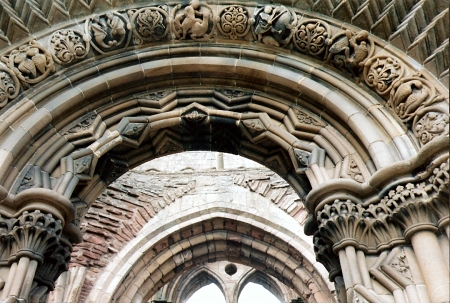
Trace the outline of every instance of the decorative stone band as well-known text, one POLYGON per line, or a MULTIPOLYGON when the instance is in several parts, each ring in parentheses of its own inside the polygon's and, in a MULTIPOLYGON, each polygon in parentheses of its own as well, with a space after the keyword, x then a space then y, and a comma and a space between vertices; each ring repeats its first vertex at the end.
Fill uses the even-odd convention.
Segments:
POLYGON ((306 205, 311 214, 305 227, 305 233, 312 235, 316 232, 318 238, 322 238, 325 243, 332 244, 335 253, 347 246, 351 246, 370 254, 379 252, 409 241, 412 235, 418 231, 425 230, 438 231, 439 226, 442 230, 448 222, 449 165, 448 152, 445 145, 437 143, 426 147, 417 158, 408 164, 399 161, 398 166, 411 173, 416 174, 412 178, 401 171, 393 175, 396 168, 390 169, 390 179, 383 183, 378 183, 380 176, 387 178, 387 173, 381 171, 373 176, 368 182, 361 185, 358 191, 354 186, 353 181, 340 181, 338 186, 325 185, 310 192, 306 200, 306 205), (428 161, 431 165, 422 171, 428 161), (380 200, 382 194, 387 194, 380 200))
POLYGON ((448 91, 423 69, 419 74, 413 60, 409 63, 402 61, 406 57, 391 49, 385 48, 383 43, 366 31, 345 25, 335 24, 319 19, 314 14, 286 8, 282 5, 267 5, 260 8, 238 5, 230 5, 219 10, 200 1, 193 1, 188 4, 150 6, 109 12, 88 17, 85 21, 84 34, 75 25, 71 28, 60 28, 51 33, 43 33, 39 40, 33 40, 1 55, 1 60, 5 65, 0 67, 0 109, 17 97, 19 92, 39 83, 55 72, 66 68, 70 65, 91 58, 122 52, 146 45, 164 44, 170 41, 213 42, 215 37, 232 44, 241 43, 245 41, 256 41, 261 48, 275 47, 288 52, 294 51, 320 60, 333 69, 341 70, 349 78, 357 82, 363 80, 368 89, 372 89, 386 100, 387 106, 404 122, 410 127, 423 145, 448 130, 448 91))

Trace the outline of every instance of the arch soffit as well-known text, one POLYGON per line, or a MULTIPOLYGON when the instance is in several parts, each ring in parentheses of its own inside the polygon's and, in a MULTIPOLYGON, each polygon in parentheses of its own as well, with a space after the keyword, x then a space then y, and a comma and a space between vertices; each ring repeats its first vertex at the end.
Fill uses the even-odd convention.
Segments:
MULTIPOLYGON (((225 259, 256 268, 264 267, 266 271, 278 278, 284 283, 291 287, 294 282, 298 294, 300 289, 303 297, 308 297, 308 280, 313 279, 315 284, 329 292, 330 286, 327 279, 327 273, 322 266, 316 263, 311 247, 306 244, 287 228, 271 223, 256 216, 250 223, 245 207, 228 207, 225 212, 217 212, 217 208, 203 209, 199 212, 190 213, 178 220, 174 219, 177 224, 173 224, 169 221, 158 229, 152 227, 147 229, 143 228, 140 234, 117 255, 101 275, 89 297, 89 301, 100 302, 108 302, 113 298, 117 300, 130 301, 135 297, 144 299, 148 298, 175 275, 172 271, 189 269, 194 266, 195 253, 200 253, 199 262, 205 262, 225 259), (136 292, 132 287, 148 287, 136 292), (128 284, 124 289, 119 289, 124 281, 128 284), (193 233, 186 236, 186 230, 193 233), (169 246, 169 240, 175 242, 169 246), (148 282, 143 286, 143 280, 148 282), (148 277, 151 273, 153 278, 148 277), (156 279, 158 273, 160 278, 156 279)), ((314 296, 319 299, 328 296, 314 296)), ((228 203, 223 207, 231 205, 228 203)))

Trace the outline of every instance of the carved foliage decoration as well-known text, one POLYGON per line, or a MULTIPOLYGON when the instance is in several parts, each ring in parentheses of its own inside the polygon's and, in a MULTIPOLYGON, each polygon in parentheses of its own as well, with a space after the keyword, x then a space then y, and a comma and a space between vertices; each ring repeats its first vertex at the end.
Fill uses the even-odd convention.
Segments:
POLYGON ((252 24, 254 20, 251 18, 249 18, 249 14, 248 10, 244 7, 239 5, 233 5, 225 8, 219 13, 218 20, 218 29, 223 35, 227 36, 231 39, 235 40, 246 35, 250 29, 252 24))
POLYGON ((353 32, 348 29, 338 34, 330 40, 328 42, 329 47, 327 57, 327 62, 344 71, 347 71, 358 77, 363 70, 366 60, 371 57, 374 51, 374 45, 373 41, 369 39, 369 33, 364 30, 357 32, 353 32))
POLYGON ((180 4, 175 7, 172 12, 173 22, 173 32, 177 39, 184 40, 184 39, 203 40, 208 40, 214 35, 215 21, 213 17, 213 11, 209 5, 202 3, 198 0, 191 0, 188 6, 183 6, 180 4))
POLYGON ((0 66, 0 108, 4 107, 8 102, 16 97, 20 91, 20 83, 18 79, 14 73, 9 69, 1 65, 0 66))
POLYGON ((27 256, 31 259, 34 259, 42 263, 46 253, 59 243, 59 237, 62 232, 62 226, 60 220, 55 220, 51 214, 46 214, 42 213, 38 210, 32 212, 25 211, 14 223, 10 234, 13 237, 14 243, 13 249, 15 249, 14 253, 10 260, 16 260, 23 256, 27 256))
POLYGON ((143 44, 149 42, 156 41, 160 41, 166 39, 168 35, 170 28, 169 23, 168 6, 160 6, 158 7, 150 7, 144 8, 137 10, 129 10, 128 14, 130 18, 130 21, 127 25, 128 29, 132 30, 135 40, 139 44, 143 44))
POLYGON ((331 36, 331 30, 328 24, 324 22, 319 20, 313 19, 301 23, 295 32, 294 39, 294 44, 299 51, 312 55, 317 57, 322 55, 326 49, 328 40, 331 36))
POLYGON ((89 51, 90 47, 89 40, 90 38, 78 31, 74 30, 60 30, 55 32, 52 36, 50 40, 50 51, 53 55, 54 61, 61 65, 69 64, 74 61, 86 57, 89 51))
POLYGON ((85 131, 90 130, 94 122, 97 117, 97 114, 91 112, 82 117, 77 124, 64 133, 63 135, 70 134, 76 134, 85 131))
MULTIPOLYGON (((2 56, 1 59, 22 83, 26 87, 29 85, 38 83, 47 77, 50 73, 55 71, 54 61, 50 52, 39 44, 35 39, 26 44, 19 47, 19 48, 12 51, 6 56, 2 56)), ((13 92, 12 88, 9 84, 8 92, 13 92)), ((12 83, 9 79, 7 83, 12 83)))
POLYGON ((414 125, 414 132, 417 137, 422 145, 426 144, 436 137, 437 137, 447 132, 448 134, 449 126, 449 115, 445 113, 432 111, 427 113, 418 120, 414 125))
POLYGON ((383 95, 389 93, 393 86, 396 80, 402 77, 404 68, 400 62, 396 58, 392 58, 387 56, 381 56, 377 57, 373 57, 366 61, 363 73, 365 81, 369 86, 375 89, 378 94, 383 95))
POLYGON ((254 19, 255 19, 254 26, 254 33, 258 42, 278 47, 287 45, 291 40, 297 24, 297 16, 286 8, 285 6, 279 6, 275 7, 267 4, 266 6, 256 11, 254 19))
POLYGON ((202 125, 206 125, 209 124, 208 114, 203 111, 199 109, 193 108, 188 111, 182 115, 182 125, 187 127, 191 126, 194 127, 198 127, 202 125))
POLYGON ((91 43, 95 50, 102 54, 119 49, 127 47, 130 41, 131 36, 126 26, 127 20, 120 14, 116 12, 111 12, 86 19, 85 28, 86 33, 90 38, 91 43))
POLYGON ((323 123, 319 122, 319 121, 309 115, 305 112, 295 108, 293 108, 295 115, 299 122, 304 124, 318 126, 323 126, 323 123))

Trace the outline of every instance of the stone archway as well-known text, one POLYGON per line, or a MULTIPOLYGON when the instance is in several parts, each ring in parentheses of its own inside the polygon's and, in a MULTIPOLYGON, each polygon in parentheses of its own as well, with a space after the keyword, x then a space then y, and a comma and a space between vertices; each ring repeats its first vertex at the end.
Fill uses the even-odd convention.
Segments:
MULTIPOLYGON (((77 228, 86 209, 109 183, 134 166, 158 156, 183 150, 206 149, 236 153, 265 164, 285 178, 305 200, 311 216, 305 231, 315 236, 316 255, 343 292, 339 297, 342 302, 360 298, 378 302, 384 297, 398 301, 448 301, 448 274, 442 253, 448 232, 448 90, 442 82, 449 74, 435 63, 441 51, 448 49, 448 40, 435 36, 442 44, 431 50, 417 51, 432 29, 448 17, 448 10, 437 2, 425 11, 435 20, 418 36, 406 26, 394 31, 390 26, 380 29, 388 13, 379 14, 380 19, 369 26, 361 21, 362 16, 378 10, 366 5, 343 4, 333 8, 316 4, 309 8, 262 3, 261 7, 233 5, 215 6, 195 1, 174 6, 141 6, 136 3, 118 10, 93 2, 83 10, 99 9, 94 17, 82 17, 84 30, 74 21, 58 24, 31 37, 19 26, 21 35, 14 36, 13 26, 1 37, 4 42, 22 38, 1 53, 1 93, 0 160, 3 238, 1 277, 4 284, 2 299, 15 300, 44 297, 66 265, 72 243, 82 241, 77 228), (409 261, 418 261, 411 279, 392 269, 392 255, 382 261, 385 251, 394 252, 405 251, 409 261), (139 18, 148 14, 161 16, 149 37, 139 31, 139 18), (26 244, 23 237, 29 226, 55 244, 26 244), (237 12, 247 21, 228 32, 227 13, 237 12), (429 255, 423 248, 432 250, 436 258, 432 266, 425 262, 429 255), (412 33, 413 44, 399 38, 403 33, 412 33), (195 11, 203 20, 190 17, 188 11, 195 11), (377 256, 382 263, 369 263, 377 256)), ((406 25, 422 5, 407 7, 411 14, 401 14, 406 25)), ((386 6, 386 12, 401 7, 400 0, 386 6)), ((4 4, 7 12, 22 8, 4 4)), ((50 6, 60 12, 59 2, 50 6)), ((31 32, 43 29, 37 25, 31 32)))

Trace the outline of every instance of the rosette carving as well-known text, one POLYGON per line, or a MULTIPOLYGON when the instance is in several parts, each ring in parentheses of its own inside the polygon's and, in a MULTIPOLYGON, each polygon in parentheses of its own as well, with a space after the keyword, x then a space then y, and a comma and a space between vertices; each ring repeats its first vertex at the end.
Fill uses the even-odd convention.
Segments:
POLYGON ((421 117, 416 117, 414 124, 414 133, 419 140, 422 145, 426 144, 435 138, 443 134, 449 130, 449 115, 445 113, 432 111, 427 113, 421 117))
POLYGON ((132 30, 135 39, 138 44, 143 44, 149 42, 156 41, 160 41, 166 39, 170 29, 169 24, 169 19, 168 10, 167 6, 160 6, 158 7, 150 7, 144 8, 137 10, 129 10, 128 14, 130 18, 130 21, 127 25, 128 29, 132 30))
POLYGON ((278 47, 287 45, 291 40, 295 30, 295 26, 297 25, 297 16, 286 8, 285 6, 279 6, 275 7, 268 5, 258 10, 255 14, 254 33, 258 42, 278 47))
POLYGON ((183 40, 189 38, 195 40, 208 40, 214 35, 213 31, 215 27, 215 20, 213 17, 213 11, 209 5, 204 4, 197 0, 191 0, 189 5, 183 7, 180 3, 173 9, 172 14, 174 20, 173 25, 173 32, 177 39, 183 40))
POLYGON ((87 56, 90 49, 89 38, 82 33, 78 31, 74 30, 60 30, 55 32, 52 36, 50 40, 50 51, 53 55, 54 60, 59 64, 65 65, 70 63, 76 60, 82 59, 87 56))
POLYGON ((318 57, 322 55, 326 49, 327 45, 327 42, 331 36, 331 30, 328 24, 320 20, 314 20, 309 20, 300 24, 295 32, 294 39, 294 44, 299 51, 318 57))
POLYGON ((8 102, 16 97, 20 91, 20 84, 18 79, 14 73, 9 69, 1 65, 0 66, 0 108, 3 108, 8 102))
MULTIPOLYGON (((6 56, 2 56, 1 59, 23 84, 25 86, 38 83, 47 77, 50 73, 55 71, 54 61, 50 52, 39 44, 35 39, 26 44, 21 46, 17 49, 12 51, 6 56)), ((11 85, 14 79, 5 75, 5 79, 7 83, 11 85)), ((14 91, 12 86, 8 85, 8 94, 14 96, 12 93, 14 91)), ((18 88, 16 88, 16 89, 18 93, 18 88)))
POLYGON ((364 30, 357 32, 353 32, 348 29, 340 33, 328 41, 328 45, 330 45, 327 55, 327 62, 343 71, 347 71, 358 77, 363 70, 366 60, 374 53, 374 42, 369 39, 369 33, 364 30))
POLYGON ((398 79, 402 77, 404 69, 402 65, 397 59, 386 56, 381 56, 368 59, 365 64, 363 73, 366 84, 375 89, 378 94, 383 95, 387 94, 393 88, 394 82, 398 79))
POLYGON ((119 49, 127 47, 130 41, 131 36, 126 27, 127 21, 123 16, 115 12, 110 12, 105 14, 93 17, 86 20, 85 27, 86 34, 90 37, 90 41, 95 50, 102 54, 119 49))
POLYGON ((249 13, 245 7, 238 5, 233 5, 225 8, 220 12, 217 18, 218 26, 219 31, 224 35, 229 37, 231 39, 235 40, 246 35, 250 29, 252 24, 254 20, 248 17, 249 13))

